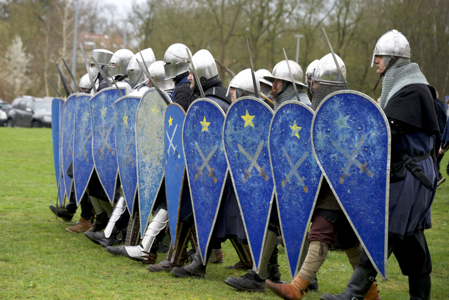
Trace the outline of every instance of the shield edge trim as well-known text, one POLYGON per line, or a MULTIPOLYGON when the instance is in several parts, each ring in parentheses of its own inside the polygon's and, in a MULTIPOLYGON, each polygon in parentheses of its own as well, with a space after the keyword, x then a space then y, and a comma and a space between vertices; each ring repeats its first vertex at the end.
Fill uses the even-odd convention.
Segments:
MULTIPOLYGON (((160 191, 163 180, 164 182, 165 176, 165 167, 163 173, 163 174, 159 183, 157 191, 153 200, 153 202, 151 206, 150 213, 143 227, 143 229, 141 225, 140 232, 141 236, 144 236, 145 231, 150 221, 150 217, 153 211, 154 207, 155 201, 160 191)), ((136 121, 137 119, 137 113, 139 109, 141 106, 143 98, 149 93, 155 91, 160 96, 156 89, 153 87, 151 87, 142 95, 141 100, 137 109, 136 116, 136 121)), ((137 191, 138 195, 137 200, 139 204, 139 214, 140 222, 142 222, 141 210, 140 207, 141 207, 140 203, 141 199, 140 195, 141 195, 139 188, 139 184, 137 181, 137 191)), ((135 140, 136 148, 136 164, 137 178, 138 182, 139 175, 139 171, 138 167, 139 163, 137 148, 137 139, 135 140)), ((164 113, 164 122, 165 120, 165 111, 164 113)))
MULTIPOLYGON (((293 275, 291 271, 292 270, 288 254, 288 247, 285 242, 283 225, 281 216, 279 208, 279 201, 277 200, 276 203, 278 210, 278 215, 280 222, 281 233, 284 240, 285 252, 287 257, 287 261, 289 268, 289 273, 292 280, 296 275, 299 271, 300 259, 303 253, 304 249, 304 242, 307 237, 308 227, 306 227, 303 238, 300 251, 298 255, 298 260, 294 270, 295 270, 293 275)), ((270 126, 268 140, 268 144, 270 163, 273 175, 274 174, 271 151, 271 130, 274 119, 279 111, 282 107, 290 104, 299 105, 307 109, 314 116, 315 114, 313 110, 309 107, 303 103, 296 100, 290 100, 281 104, 276 111, 273 116, 270 126)), ((324 177, 322 172, 319 182, 310 213, 308 219, 307 224, 310 224, 317 200, 322 183, 324 177)), ((273 177, 274 187, 276 198, 279 199, 277 194, 276 181, 274 175, 273 177)), ((315 158, 318 162, 318 160, 314 152, 315 158)), ((312 148, 313 150, 313 143, 312 148)), ((312 127, 312 122, 311 127, 312 127)))
MULTIPOLYGON (((142 97, 135 96, 131 95, 126 95, 113 102, 114 110, 114 119, 115 117, 115 112, 116 114, 115 106, 119 101, 130 98, 139 99, 139 104, 137 108, 137 111, 140 105, 140 103, 141 99, 142 101, 142 97)), ((131 215, 132 217, 134 210, 134 203, 136 199, 137 192, 137 188, 138 184, 136 184, 136 187, 133 194, 134 195, 133 200, 132 199, 133 205, 132 210, 130 210, 127 204, 128 202, 125 193, 123 193, 123 194, 125 198, 125 203, 128 211, 131 215)), ((115 144, 116 146, 117 160, 118 176, 120 176, 121 187, 122 183, 120 170, 118 158, 117 143, 117 135, 115 135, 115 144)), ((136 151, 136 163, 137 161, 137 149, 136 151)), ((137 170, 137 162, 136 164, 136 172, 137 170)), ((134 127, 134 133, 135 131, 135 125, 134 127)), ((136 110, 136 114, 137 116, 137 112, 136 110)))
MULTIPOLYGON (((372 103, 378 110, 384 120, 388 135, 387 167, 386 170, 386 179, 385 224, 385 231, 384 235, 385 241, 388 241, 389 208, 390 173, 391 157, 391 134, 389 124, 386 116, 383 111, 373 99, 366 94, 353 90, 341 90, 332 93, 325 97, 319 105, 312 120, 311 133, 311 140, 314 154, 317 158, 313 138, 313 132, 316 116, 322 106, 327 100, 336 95, 346 93, 354 94, 363 97, 372 103)), ((384 251, 384 258, 385 274, 382 273, 367 249, 357 230, 349 217, 331 183, 319 160, 317 159, 318 164, 323 174, 328 181, 330 187, 342 209, 342 210, 351 226, 374 267, 381 276, 383 280, 388 280, 387 264, 388 256, 388 242, 385 242, 384 251)))
MULTIPOLYGON (((185 163, 184 167, 182 179, 180 195, 179 194, 178 208, 177 221, 175 227, 175 234, 179 233, 178 232, 178 227, 180 215, 180 209, 182 195, 184 187, 184 183, 187 173, 186 169, 186 165, 185 163)), ((164 120, 165 120, 168 107, 171 106, 175 106, 179 107, 184 114, 184 122, 185 120, 186 113, 182 107, 182 106, 177 103, 171 102, 167 107, 165 111, 164 120)), ((174 249, 175 249, 175 242, 172 238, 171 240, 171 244, 174 249)), ((166 184, 164 187, 165 188, 166 196, 167 194, 166 184)), ((164 148, 164 157, 165 155, 165 146, 164 148)), ((184 157, 184 163, 185 161, 185 155, 184 157)), ((171 231, 170 233, 169 232, 171 238, 171 231)), ((184 127, 184 123, 183 121, 183 125, 184 127)), ((182 137, 181 135, 181 139, 182 141, 182 137)), ((184 155, 184 151, 183 149, 183 153, 184 155)), ((165 168, 164 166, 164 170, 165 172, 165 168)), ((183 134, 183 133, 184 132, 180 133, 183 134)), ((165 141, 165 136, 164 139, 165 141)), ((168 207, 168 202, 167 205, 168 207)), ((170 226, 170 221, 169 224, 170 226)))
MULTIPOLYGON (((92 114, 92 110, 91 103, 90 105, 92 99, 99 93, 103 91, 112 90, 119 91, 114 87, 110 87, 102 89, 100 92, 99 92, 91 97, 89 100, 89 105, 91 116, 92 114)), ((99 175, 97 174, 99 181, 110 203, 112 204, 114 200, 114 198, 110 199, 108 193, 107 193, 105 188, 99 175)), ((117 188, 117 176, 119 176, 118 171, 118 164, 117 167, 114 184, 114 193, 116 192, 117 188)), ((93 157, 95 170, 97 169, 95 159, 93 154, 93 157)), ((94 143, 92 143, 92 153, 94 153, 94 148, 93 150, 94 143)), ((92 129, 92 133, 93 131, 93 122, 91 117, 92 129)), ((115 134, 115 123, 114 125, 114 136, 115 134)))
MULTIPOLYGON (((273 198, 275 194, 275 185, 273 179, 273 190, 271 195, 270 204, 268 212, 266 219, 265 229, 263 234, 262 245, 261 250, 259 254, 259 261, 255 264, 254 252, 251 246, 251 242, 247 243, 250 249, 250 253, 256 269, 256 273, 259 273, 259 266, 263 251, 263 245, 265 244, 269 221, 272 209, 272 204, 273 198)), ((226 147, 224 141, 224 134, 225 126, 228 114, 228 112, 225 116, 225 120, 223 126, 223 145, 225 149, 225 155, 228 166, 229 173, 231 174, 231 179, 234 190, 242 219, 244 227, 245 233, 249 242, 250 238, 246 226, 245 218, 241 206, 240 201, 235 185, 234 180, 227 155, 226 147)), ((234 105, 234 104, 247 99, 253 100, 258 102, 262 104, 272 112, 272 120, 274 116, 274 112, 270 106, 260 99, 254 97, 248 96, 244 96, 239 98, 232 102, 227 111, 229 112, 234 105)), ((271 159, 270 164, 271 166, 271 159)))
MULTIPOLYGON (((73 178, 71 178, 71 184, 67 191, 67 187, 65 185, 65 180, 63 180, 64 182, 65 191, 67 198, 70 198, 70 196, 72 189, 73 182, 73 178), (68 195, 67 193, 68 191, 68 195)), ((67 104, 69 99, 75 98, 75 106, 76 104, 76 97, 78 93, 73 93, 68 97, 64 103, 64 107, 67 104)), ((64 171, 64 166, 62 166, 62 169, 64 174, 65 172, 65 176, 69 176, 67 174, 67 170, 64 171)), ((74 145, 72 141, 72 156, 71 154, 72 161, 73 163, 73 147, 74 145)), ((63 129, 64 127, 64 121, 65 119, 63 117, 63 129)), ((63 144, 61 145, 64 145, 64 133, 63 136, 63 144)), ((74 119, 74 127, 75 125, 75 117, 74 119)), ((62 162, 62 165, 63 165, 64 158, 62 162)), ((74 132, 71 133, 74 134, 74 132)), ((75 111, 74 114, 75 116, 75 111)), ((73 140, 74 142, 74 137, 73 140)), ((63 155, 64 157, 64 152, 63 155)), ((69 142, 70 144, 70 141, 69 142)))
MULTIPOLYGON (((92 175, 95 168, 95 166, 94 164, 90 172, 86 187, 84 189, 82 195, 81 193, 81 198, 83 197, 86 192, 88 186, 92 175)), ((74 182, 75 198, 77 206, 79 206, 81 199, 79 201, 77 198, 76 188, 76 184, 74 182)), ((93 97, 93 95, 85 93, 77 93, 77 97, 80 96, 90 96, 91 99, 93 97)), ((74 121, 76 125, 76 115, 75 113, 75 117, 74 121)), ((89 104, 89 111, 90 109, 90 103, 89 104)), ((74 174, 73 172, 75 179, 75 171, 74 174)), ((93 157, 93 152, 92 155, 93 157)), ((74 179, 72 180, 75 181, 74 179)), ((88 100, 90 101, 90 99, 88 100)), ((76 109, 76 106, 75 107, 76 109)), ((92 127, 91 128, 92 130, 92 127)), ((92 147, 91 148, 92 150, 92 147)))
MULTIPOLYGON (((214 105, 222 114, 224 118, 223 124, 223 128, 225 123, 226 115, 221 107, 213 101, 207 98, 197 98, 189 107, 185 115, 182 132, 182 145, 184 157, 185 161, 186 161, 185 149, 184 144, 184 139, 185 121, 186 123, 188 113, 192 108, 194 103, 201 101, 210 103, 214 105)), ((223 192, 226 182, 226 177, 229 171, 229 164, 227 164, 227 168, 225 172, 225 176, 223 182, 216 210, 214 215, 214 219, 211 228, 212 229, 209 234, 206 245, 206 254, 210 243, 210 241, 216 221, 221 204, 222 200, 223 192)), ((187 161, 185 168, 188 180, 189 192, 191 197, 191 201, 194 218, 194 223, 196 232, 198 232, 196 217, 195 208, 193 201, 192 190, 190 186, 189 174, 187 166, 187 161)), ((200 255, 203 265, 206 265, 205 259, 202 254, 201 251, 199 239, 198 240, 198 247, 200 250, 200 255)), ((225 159, 226 157, 226 152, 224 149, 225 159)), ((222 140, 223 143, 223 137, 222 140)))

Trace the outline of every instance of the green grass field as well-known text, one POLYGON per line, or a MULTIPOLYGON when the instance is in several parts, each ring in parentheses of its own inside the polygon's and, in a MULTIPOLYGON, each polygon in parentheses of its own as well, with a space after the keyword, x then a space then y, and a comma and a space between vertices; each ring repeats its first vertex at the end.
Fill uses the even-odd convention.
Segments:
MULTIPOLYGON (((146 270, 146 266, 123 257, 114 257, 99 246, 93 243, 82 234, 73 234, 66 231, 67 224, 53 215, 48 208, 48 204, 55 204, 57 195, 52 153, 51 130, 42 129, 0 128, 0 299, 220 299, 278 299, 275 295, 268 290, 264 293, 249 293, 236 291, 223 282, 228 276, 240 276, 246 272, 227 270, 223 267, 237 262, 237 256, 229 241, 223 245, 224 265, 208 265, 207 276, 203 279, 179 279, 167 273, 152 274, 146 270)), ((449 299, 449 200, 449 180, 438 192, 432 208, 433 228, 426 233, 433 261, 432 286, 432 299, 449 299)), ((320 292, 307 294, 306 299, 318 299, 323 292, 338 293, 343 291, 352 272, 344 252, 331 252, 318 274, 320 292)), ((378 280, 380 293, 383 300, 392 300, 409 299, 407 278, 401 275, 396 259, 391 256, 388 267, 389 280, 385 282, 378 280)), ((280 261, 283 280, 290 281, 284 249, 280 246, 280 261)), ((442 163, 443 170, 448 162, 447 156, 442 163)), ((158 261, 164 260, 166 254, 160 254, 158 261)), ((73 220, 80 218, 78 213, 73 220)))

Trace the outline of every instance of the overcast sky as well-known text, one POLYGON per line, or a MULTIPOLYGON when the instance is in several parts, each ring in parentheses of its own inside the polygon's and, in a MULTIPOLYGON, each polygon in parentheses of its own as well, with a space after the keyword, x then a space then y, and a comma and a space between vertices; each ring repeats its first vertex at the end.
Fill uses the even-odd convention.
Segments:
POLYGON ((115 5, 118 9, 117 11, 120 16, 120 18, 125 18, 126 14, 131 11, 132 5, 134 2, 137 3, 142 3, 146 1, 147 0, 134 0, 130 1, 120 0, 100 0, 97 2, 107 4, 111 4, 115 5))

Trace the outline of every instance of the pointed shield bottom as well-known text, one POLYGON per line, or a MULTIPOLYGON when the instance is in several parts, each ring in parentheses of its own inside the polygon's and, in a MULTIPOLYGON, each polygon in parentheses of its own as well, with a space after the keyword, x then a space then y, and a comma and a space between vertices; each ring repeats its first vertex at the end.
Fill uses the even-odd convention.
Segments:
POLYGON ((242 211, 244 223, 256 268, 259 269, 261 253, 269 216, 274 187, 268 148, 268 138, 273 112, 265 103, 254 97, 242 97, 233 102, 228 110, 224 127, 224 142, 227 160, 230 168, 238 202, 242 211))
POLYGON ((172 246, 175 247, 176 234, 177 230, 177 223, 179 211, 180 199, 183 187, 185 168, 185 161, 184 154, 182 150, 182 131, 185 117, 185 113, 181 106, 175 103, 171 103, 167 108, 165 114, 165 150, 164 154, 165 158, 165 185, 168 211, 172 246))
POLYGON ((322 173, 317 163, 312 147, 310 134, 313 115, 313 111, 305 105, 297 101, 289 101, 279 107, 274 117, 270 128, 269 145, 272 168, 276 189, 277 201, 281 227, 284 239, 287 257, 290 269, 290 274, 293 279, 297 269, 313 208, 318 194, 322 173))
POLYGON ((313 146, 321 168, 354 230, 375 267, 383 278, 387 278, 387 237, 388 229, 389 165, 390 155, 389 151, 390 139, 389 128, 386 117, 377 104, 368 96, 358 92, 345 90, 333 93, 326 97, 317 109, 312 126, 312 134, 313 146))
POLYGON ((83 195, 84 194, 93 171, 94 165, 92 150, 92 125, 89 102, 91 95, 83 93, 77 94, 75 114, 75 126, 74 149, 73 171, 75 192, 77 204, 80 202, 83 195))
POLYGON ((133 214, 133 205, 137 190, 137 161, 135 133, 135 128, 137 109, 140 101, 140 97, 132 96, 125 96, 115 102, 115 117, 116 139, 116 146, 118 161, 119 172, 124 195, 128 209, 131 215, 133 214))
MULTIPOLYGON (((103 187, 110 202, 113 201, 116 188, 117 176, 118 172, 117 159, 115 141, 115 130, 114 121, 115 117, 114 106, 114 102, 121 97, 117 89, 115 88, 107 88, 100 91, 90 99, 90 107, 92 123, 93 140, 92 141, 92 149, 95 168, 99 178, 99 180, 103 187)), ((122 93, 124 93, 125 89, 121 89, 122 93)))
POLYGON ((72 179, 67 175, 67 171, 73 159, 73 149, 75 116, 76 94, 71 94, 64 104, 63 115, 63 146, 62 167, 66 196, 70 197, 71 190, 72 186, 72 179))
POLYGON ((137 162, 137 180, 139 200, 140 226, 142 236, 144 235, 150 214, 162 183, 164 176, 164 116, 167 105, 155 88, 150 88, 142 97, 137 111, 136 122, 136 140, 137 162))
POLYGON ((198 241, 202 259, 204 265, 206 262, 206 254, 213 228, 216 218, 224 186, 227 170, 227 166, 222 139, 224 119, 224 113, 220 107, 214 102, 208 99, 202 98, 195 101, 190 107, 186 115, 183 130, 183 146, 186 162, 194 215, 195 219, 198 241))

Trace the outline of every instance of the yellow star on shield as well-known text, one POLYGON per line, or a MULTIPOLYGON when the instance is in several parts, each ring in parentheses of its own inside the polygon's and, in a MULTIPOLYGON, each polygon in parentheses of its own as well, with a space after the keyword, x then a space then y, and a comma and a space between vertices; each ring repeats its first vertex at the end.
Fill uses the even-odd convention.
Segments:
POLYGON ((155 114, 156 116, 159 111, 156 107, 156 103, 153 108, 152 109, 152 110, 155 114))
POLYGON ((298 127, 296 123, 296 120, 295 120, 293 125, 289 127, 293 130, 292 131, 291 136, 295 136, 299 139, 300 139, 299 132, 302 128, 303 127, 298 127))
POLYGON ((127 114, 126 116, 126 112, 123 118, 123 121, 125 125, 128 125, 128 121, 127 123, 129 117, 127 114))
POLYGON ((207 122, 205 117, 204 115, 204 119, 205 120, 201 121, 200 122, 202 126, 202 132, 204 131, 208 131, 208 127, 210 124, 210 122, 207 122))
POLYGON ((172 122, 173 120, 171 116, 170 117, 169 121, 168 119, 169 123, 169 127, 172 126, 172 122))
POLYGON ((104 116, 106 113, 107 107, 103 107, 101 110, 101 116, 104 116))
POLYGON ((250 116, 248 112, 246 109, 246 114, 245 116, 241 116, 241 117, 245 122, 244 127, 251 126, 254 128, 254 126, 252 122, 253 118, 254 120, 255 115, 251 116, 251 114, 250 116))

